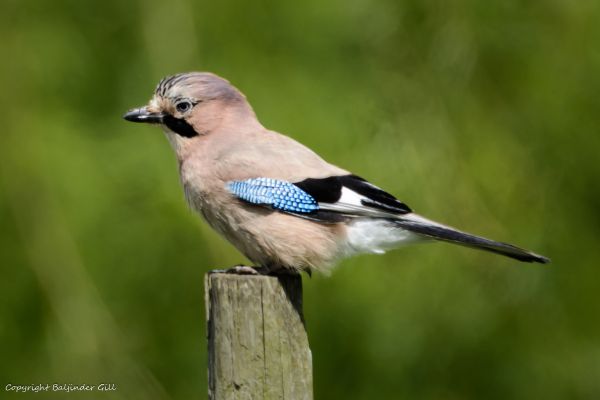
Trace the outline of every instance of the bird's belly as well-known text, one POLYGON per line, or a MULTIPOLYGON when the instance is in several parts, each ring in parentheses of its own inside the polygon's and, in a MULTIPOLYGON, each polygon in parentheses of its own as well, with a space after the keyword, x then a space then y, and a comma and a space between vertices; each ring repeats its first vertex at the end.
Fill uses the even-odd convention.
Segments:
POLYGON ((205 204, 198 209, 210 226, 222 235, 250 260, 258 265, 273 268, 282 268, 298 270, 325 270, 335 262, 344 252, 345 228, 341 225, 325 225, 290 215, 257 206, 250 206, 240 203, 234 206, 222 203, 216 206, 205 204))

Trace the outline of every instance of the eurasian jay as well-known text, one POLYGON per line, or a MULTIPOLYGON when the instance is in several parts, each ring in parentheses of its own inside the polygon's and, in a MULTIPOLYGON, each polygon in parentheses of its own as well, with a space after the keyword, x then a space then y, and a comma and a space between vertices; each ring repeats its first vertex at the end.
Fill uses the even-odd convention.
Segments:
MULTIPOLYGON (((381 253, 405 243, 435 239, 501 254, 521 261, 547 263, 549 259, 518 247, 466 233, 419 216, 397 198, 362 178, 327 162, 314 152, 293 139, 263 127, 243 94, 226 80, 211 73, 191 72, 167 77, 161 80, 147 106, 129 111, 124 117, 128 121, 160 124, 176 154, 185 196, 191 207, 202 215, 209 225, 228 240, 263 272, 290 271, 327 271, 338 259, 361 253, 381 253)), ((249 272, 246 267, 237 272, 249 272)))

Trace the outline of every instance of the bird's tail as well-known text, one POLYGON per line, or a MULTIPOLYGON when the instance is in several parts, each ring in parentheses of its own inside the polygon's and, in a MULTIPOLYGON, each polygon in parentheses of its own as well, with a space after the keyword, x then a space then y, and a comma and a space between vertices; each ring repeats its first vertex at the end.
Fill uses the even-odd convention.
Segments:
POLYGON ((447 226, 426 219, 412 213, 401 216, 403 217, 395 222, 402 228, 422 236, 483 250, 499 254, 525 262, 536 262, 544 264, 549 263, 550 259, 507 243, 499 242, 463 232, 447 226))

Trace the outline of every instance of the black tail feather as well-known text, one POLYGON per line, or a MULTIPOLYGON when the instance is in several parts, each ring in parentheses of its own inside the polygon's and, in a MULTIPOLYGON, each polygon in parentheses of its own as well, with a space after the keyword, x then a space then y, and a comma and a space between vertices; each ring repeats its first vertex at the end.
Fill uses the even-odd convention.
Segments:
POLYGON ((416 221, 405 219, 394 221, 402 228, 421 235, 435 239, 449 242, 499 254, 525 262, 535 262, 545 264, 551 261, 545 257, 509 244, 488 239, 463 232, 442 225, 432 224, 419 220, 416 221))

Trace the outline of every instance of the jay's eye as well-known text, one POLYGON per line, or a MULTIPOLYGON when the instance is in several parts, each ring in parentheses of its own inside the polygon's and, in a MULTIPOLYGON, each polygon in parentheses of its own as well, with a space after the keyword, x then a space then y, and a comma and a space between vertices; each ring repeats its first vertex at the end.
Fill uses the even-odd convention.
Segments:
POLYGON ((192 107, 193 106, 191 102, 187 101, 182 101, 176 104, 176 110, 181 113, 184 113, 190 110, 192 107))

